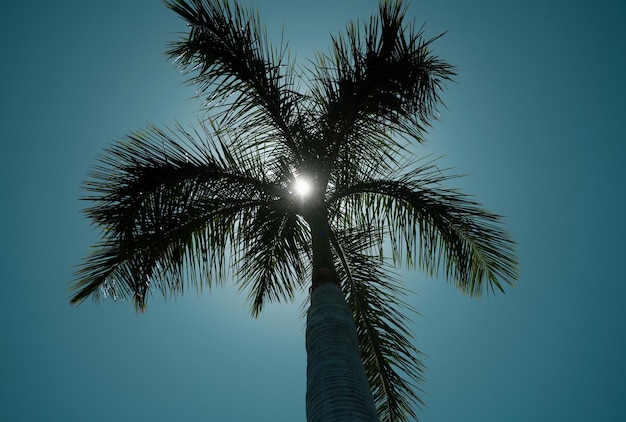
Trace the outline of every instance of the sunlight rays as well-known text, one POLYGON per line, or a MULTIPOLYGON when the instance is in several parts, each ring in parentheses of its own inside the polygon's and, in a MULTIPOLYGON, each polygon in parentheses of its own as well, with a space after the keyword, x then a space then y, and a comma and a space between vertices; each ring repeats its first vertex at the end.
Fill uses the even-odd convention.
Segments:
POLYGON ((311 183, 306 179, 300 177, 295 180, 293 184, 293 193, 303 198, 309 195, 312 191, 313 187, 311 183))

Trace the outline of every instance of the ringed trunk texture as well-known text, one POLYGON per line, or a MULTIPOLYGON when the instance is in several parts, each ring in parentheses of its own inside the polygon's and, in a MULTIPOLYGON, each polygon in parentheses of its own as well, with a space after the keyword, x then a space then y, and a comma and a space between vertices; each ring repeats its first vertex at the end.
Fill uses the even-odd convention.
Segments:
POLYGON ((337 276, 322 272, 321 277, 331 276, 330 280, 319 280, 311 295, 311 304, 307 314, 306 337, 307 363, 307 381, 306 410, 308 422, 379 422, 371 392, 360 356, 357 333, 352 314, 345 300, 343 293, 336 280, 337 276))

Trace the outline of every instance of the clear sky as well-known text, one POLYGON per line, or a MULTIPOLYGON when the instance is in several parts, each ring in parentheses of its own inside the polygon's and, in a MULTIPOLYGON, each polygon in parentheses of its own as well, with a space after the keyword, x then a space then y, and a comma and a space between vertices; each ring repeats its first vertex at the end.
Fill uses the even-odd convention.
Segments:
MULTIPOLYGON (((2 134, 0 177, 2 234, 0 314, 0 420, 13 422, 50 420, 77 421, 304 421, 305 368, 304 335, 300 303, 270 305, 258 320, 250 319, 243 297, 230 288, 188 295, 168 303, 155 296, 144 315, 136 316, 130 303, 86 303, 77 309, 68 306, 67 282, 97 234, 81 214, 80 187, 99 152, 111 142, 150 123, 165 125, 196 120, 199 103, 179 72, 161 53, 184 27, 181 21, 157 0, 32 1, 5 3, 0 14, 2 134)), ((426 408, 420 413, 424 422, 625 421, 626 368, 624 206, 626 31, 623 1, 570 2, 557 0, 503 1, 410 0, 410 14, 426 24, 427 35, 450 31, 436 44, 439 55, 459 68, 459 76, 444 95, 447 106, 419 154, 446 155, 441 164, 468 175, 457 185, 478 197, 487 208, 507 216, 507 226, 518 241, 522 272, 517 288, 477 301, 462 296, 443 280, 429 280, 419 273, 405 273, 411 288, 419 294, 409 300, 423 315, 414 321, 417 346, 427 354, 426 408)), ((261 14, 276 37, 284 24, 286 38, 301 61, 328 46, 329 34, 342 30, 349 19, 368 16, 377 8, 376 0, 255 0, 261 14)))

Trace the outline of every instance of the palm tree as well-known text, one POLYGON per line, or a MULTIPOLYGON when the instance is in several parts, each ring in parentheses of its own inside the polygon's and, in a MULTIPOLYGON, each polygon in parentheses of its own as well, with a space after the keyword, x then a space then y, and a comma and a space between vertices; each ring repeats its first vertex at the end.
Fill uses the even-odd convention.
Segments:
POLYGON ((218 284, 233 278, 247 294, 253 316, 258 315, 267 302, 293 300, 302 289, 311 291, 306 330, 307 364, 307 421, 403 421, 416 417, 424 368, 408 327, 411 309, 403 299, 406 289, 393 270, 398 264, 420 269, 434 276, 441 273, 464 293, 476 297, 517 280, 515 245, 501 225, 499 217, 458 191, 444 186, 453 177, 440 171, 435 162, 418 158, 414 151, 434 117, 444 83, 454 77, 454 69, 433 55, 431 45, 438 37, 426 39, 414 22, 406 22, 406 9, 400 0, 381 0, 378 13, 368 21, 349 24, 345 33, 332 38, 330 53, 317 55, 313 69, 298 69, 284 46, 273 47, 256 13, 228 0, 167 0, 166 5, 188 22, 189 33, 173 44, 167 54, 186 70, 206 101, 207 118, 194 126, 162 130, 154 126, 131 134, 105 151, 86 186, 92 204, 85 213, 102 231, 102 237, 77 271, 71 303, 78 304, 89 298, 128 298, 143 312, 149 293, 156 289, 167 295, 179 295, 187 288, 218 284))

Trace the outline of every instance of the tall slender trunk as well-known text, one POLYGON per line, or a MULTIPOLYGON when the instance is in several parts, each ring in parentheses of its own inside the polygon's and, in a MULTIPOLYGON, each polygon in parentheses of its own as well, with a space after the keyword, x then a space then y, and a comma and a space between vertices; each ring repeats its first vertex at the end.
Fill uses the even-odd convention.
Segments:
POLYGON ((352 314, 346 302, 333 264, 327 219, 325 213, 317 213, 309 218, 311 228, 313 248, 313 276, 310 308, 307 314, 306 337, 307 363, 307 382, 306 409, 308 422, 379 422, 370 387, 360 356, 358 338, 352 314))

